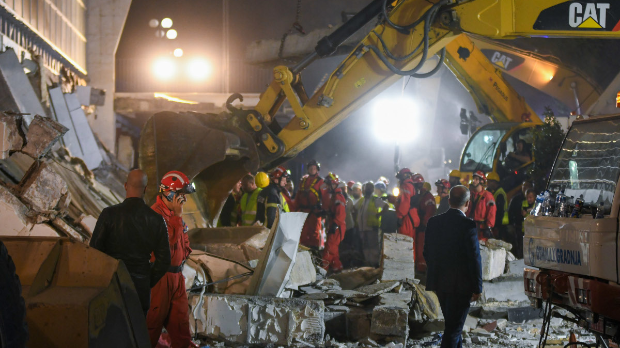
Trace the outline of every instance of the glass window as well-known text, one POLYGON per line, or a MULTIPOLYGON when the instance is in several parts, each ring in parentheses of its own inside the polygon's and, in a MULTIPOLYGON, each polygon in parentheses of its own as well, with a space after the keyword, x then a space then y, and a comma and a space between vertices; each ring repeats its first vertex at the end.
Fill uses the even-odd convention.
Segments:
POLYGON ((461 171, 469 171, 482 170, 488 173, 492 168, 493 162, 497 147, 506 132, 504 129, 483 129, 485 130, 478 131, 470 140, 462 156, 461 171))
POLYGON ((607 215, 611 208, 620 172, 620 119, 582 123, 574 123, 559 154, 549 181, 549 188, 552 193, 556 193, 565 188, 566 196, 572 196, 576 198, 583 195, 585 205, 596 205, 600 202, 604 202, 607 215))

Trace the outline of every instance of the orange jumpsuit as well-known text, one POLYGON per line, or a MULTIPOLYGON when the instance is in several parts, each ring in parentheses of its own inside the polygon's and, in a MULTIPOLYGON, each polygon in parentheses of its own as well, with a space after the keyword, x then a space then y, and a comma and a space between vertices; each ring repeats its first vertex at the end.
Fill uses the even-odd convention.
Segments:
POLYGON ((497 208, 492 193, 484 189, 480 192, 471 191, 471 205, 468 211, 467 216, 475 221, 478 229, 479 240, 483 240, 487 239, 483 235, 483 230, 491 229, 495 226, 496 212, 497 208))
POLYGON ((181 272, 182 264, 192 251, 189 245, 189 241, 182 218, 175 216, 173 212, 167 208, 159 195, 156 202, 151 208, 162 216, 167 224, 169 241, 171 252, 171 265, 169 270, 151 290, 151 302, 147 317, 147 325, 152 347, 156 346, 163 327, 167 329, 173 347, 186 348, 192 344, 189 323, 188 299, 185 287, 185 280, 181 272))
POLYGON ((342 270, 343 267, 339 257, 339 246, 345 235, 346 228, 346 201, 341 189, 337 188, 333 193, 329 194, 326 192, 322 193, 329 198, 325 200, 322 208, 328 212, 328 217, 326 222, 327 234, 327 238, 322 255, 323 260, 327 262, 325 266, 326 270, 338 271, 342 270))
POLYGON ((423 251, 425 239, 425 230, 429 219, 435 215, 437 208, 435 199, 431 192, 426 191, 422 196, 419 202, 418 209, 418 213, 420 217, 420 227, 416 231, 416 238, 415 242, 417 259, 415 261, 416 270, 422 272, 426 271, 426 263, 423 255, 423 251))
POLYGON ((294 201, 294 206, 298 212, 308 212, 308 216, 303 227, 301 234, 300 242, 303 246, 320 249, 324 246, 322 223, 322 219, 319 215, 321 212, 321 187, 324 181, 318 174, 313 176, 304 176, 301 181, 298 192, 294 201))
POLYGON ((415 259, 415 228, 419 226, 420 220, 417 211, 417 207, 411 206, 411 198, 416 195, 412 179, 406 179, 400 186, 400 194, 397 202, 396 209, 397 217, 401 223, 400 227, 398 229, 398 233, 406 235, 414 238, 413 253, 415 259))

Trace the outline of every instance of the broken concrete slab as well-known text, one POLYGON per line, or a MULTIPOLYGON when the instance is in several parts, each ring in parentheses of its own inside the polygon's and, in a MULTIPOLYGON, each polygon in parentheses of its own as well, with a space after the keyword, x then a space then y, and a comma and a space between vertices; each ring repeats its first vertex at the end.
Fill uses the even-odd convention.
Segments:
POLYGON ((39 159, 45 155, 52 147, 68 130, 68 129, 61 124, 47 117, 43 117, 39 115, 35 115, 33 120, 30 124, 26 136, 27 141, 26 145, 22 150, 22 152, 35 159, 39 159))
POLYGON ((501 240, 493 239, 489 239, 484 242, 484 245, 490 249, 494 250, 502 248, 509 252, 512 248, 512 244, 501 240))
POLYGON ((380 280, 383 282, 390 281, 400 281, 408 279, 413 279, 415 276, 415 264, 413 258, 413 238, 400 234, 392 233, 390 234, 384 234, 383 241, 383 252, 381 265, 382 273, 380 280))
MULTIPOLYGON (((71 238, 75 239, 79 241, 84 241, 84 240, 83 236, 79 233, 65 221, 61 218, 60 217, 56 217, 56 218, 52 220, 51 224, 67 236, 71 238)), ((34 225, 36 226, 34 227, 38 226, 40 225, 34 225)))
POLYGON ((482 300, 485 302, 525 301, 529 301, 523 289, 523 281, 522 277, 506 277, 502 276, 497 278, 496 278, 491 282, 484 282, 483 287, 483 293, 482 300))
POLYGON ((68 188, 66 183, 46 162, 41 162, 30 169, 21 185, 21 190, 20 195, 23 201, 31 206, 35 210, 40 213, 47 214, 52 213, 64 195, 68 195, 68 188))
POLYGON ((8 115, 4 113, 0 113, 0 159, 7 159, 12 152, 21 150, 24 144, 24 139, 20 130, 22 119, 20 115, 8 115))
POLYGON ((352 290, 358 288, 362 286, 371 284, 375 282, 380 276, 382 271, 380 268, 366 267, 361 267, 352 269, 344 270, 342 272, 333 274, 329 276, 331 280, 332 279, 336 280, 339 284, 342 289, 348 290, 352 290))
POLYGON ((0 221, 2 221, 3 228, 0 231, 0 235, 8 235, 10 236, 25 235, 32 229, 33 225, 28 218, 29 210, 27 206, 25 205, 6 188, 0 185, 0 221))
POLYGON ((286 299, 267 297, 226 295, 205 295, 206 327, 204 332, 199 332, 210 338, 220 340, 233 344, 244 344, 260 346, 275 345, 289 345, 301 342, 317 345, 322 345, 325 331, 324 320, 325 305, 320 301, 313 301, 298 299, 286 299))
POLYGON ((393 281, 391 282, 386 282, 363 286, 356 289, 355 290, 359 292, 363 293, 369 296, 377 296, 390 291, 397 287, 401 283, 397 281, 393 281))
POLYGON ((190 259, 201 266, 203 268, 210 279, 215 282, 243 274, 248 274, 248 276, 233 280, 227 281, 213 285, 213 290, 215 293, 228 294, 245 294, 248 288, 250 281, 250 269, 239 264, 213 256, 201 251, 194 250, 190 255, 190 259))
POLYGON ((504 273, 506 256, 506 250, 503 248, 496 249, 492 249, 482 245, 480 245, 480 251, 482 267, 482 279, 487 281, 496 278, 500 276, 504 273))
POLYGON ((290 274, 288 282, 286 285, 287 288, 297 289, 298 287, 316 282, 316 270, 314 266, 310 252, 306 251, 302 251, 297 253, 293 267, 290 274))
POLYGON ((30 123, 35 115, 45 115, 45 112, 18 58, 15 51, 11 48, 7 48, 4 52, 0 53, 0 90, 2 90, 3 97, 0 103, 0 110, 10 110, 17 113, 23 113, 26 126, 30 123))
POLYGON ((364 338, 368 337, 371 330, 371 323, 372 311, 367 309, 352 307, 346 314, 346 324, 347 330, 346 334, 349 340, 354 341, 358 341, 364 338))
POLYGON ((379 296, 379 305, 393 306, 394 307, 408 308, 413 299, 413 295, 412 291, 405 291, 398 293, 384 293, 379 296))
POLYGON ((519 278, 522 278, 524 273, 525 266, 524 259, 519 260, 507 261, 506 266, 506 276, 511 276, 519 278))

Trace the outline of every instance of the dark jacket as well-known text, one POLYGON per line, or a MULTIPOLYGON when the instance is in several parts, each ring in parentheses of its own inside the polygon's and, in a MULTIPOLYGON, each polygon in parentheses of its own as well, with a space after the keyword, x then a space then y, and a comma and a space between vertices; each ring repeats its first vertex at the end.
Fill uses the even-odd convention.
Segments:
POLYGON ((154 286, 165 273, 170 265, 171 259, 167 228, 164 219, 154 211, 140 198, 128 198, 119 204, 105 208, 102 212, 97 222, 90 242, 90 246, 124 262, 137 288, 141 286, 135 282, 139 278, 141 283, 148 281, 150 287, 154 286), (152 268, 149 262, 152 252, 156 258, 152 268))
POLYGON ((520 227, 523 223, 524 219, 522 215, 522 203, 525 198, 523 194, 520 192, 512 198, 509 204, 508 212, 509 214, 509 223, 516 226, 520 227))
POLYGON ((445 213, 431 218, 428 223, 425 236, 424 255, 427 265, 427 284, 426 289, 437 292, 454 293, 482 293, 482 272, 477 230, 475 222, 464 215, 460 210, 450 209, 445 213))
POLYGON ((271 182, 268 186, 259 193, 258 198, 256 218, 267 228, 271 228, 275 220, 279 208, 283 205, 281 193, 281 188, 278 184, 271 182))

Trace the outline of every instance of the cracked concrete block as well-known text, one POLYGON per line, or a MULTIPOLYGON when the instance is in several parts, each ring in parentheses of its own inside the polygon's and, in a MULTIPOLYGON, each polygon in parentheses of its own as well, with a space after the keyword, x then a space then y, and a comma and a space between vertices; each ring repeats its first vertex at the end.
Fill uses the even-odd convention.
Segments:
POLYGON ((353 341, 357 341, 367 337, 370 333, 372 311, 362 308, 352 307, 346 314, 346 319, 347 335, 349 340, 353 341))
POLYGON ((383 282, 392 281, 400 281, 408 279, 413 279, 415 276, 415 264, 413 258, 413 238, 400 234, 393 233, 391 234, 384 234, 383 245, 383 254, 381 267, 382 273, 380 280, 383 282))
POLYGON ((409 314, 409 308, 396 305, 382 305, 374 307, 372 314, 371 327, 371 333, 383 336, 395 336, 401 338, 405 341, 407 340, 409 332, 408 318, 409 314))
POLYGON ((8 159, 11 152, 21 150, 23 146, 24 140, 19 130, 22 120, 21 116, 17 115, 7 115, 3 113, 0 113, 0 159, 8 159))
POLYGON ((246 344, 258 346, 277 345, 290 345, 294 343, 303 342, 313 345, 322 344, 325 331, 324 316, 325 308, 323 302, 298 299, 291 299, 235 295, 205 295, 206 321, 206 328, 202 333, 211 338, 234 344, 246 344))
POLYGON ((303 252, 298 252, 295 258, 295 262, 291 271, 288 282, 286 286, 288 288, 298 289, 298 287, 316 282, 316 270, 314 266, 310 252, 306 251, 301 251, 303 252))
POLYGON ((4 187, 0 185, 0 221, 2 221, 2 227, 0 230, 0 235, 6 235, 10 236, 25 235, 31 230, 33 225, 28 218, 29 209, 16 197, 4 187))
POLYGON ((480 251, 482 266, 482 279, 487 281, 496 278, 500 276, 504 273, 506 256, 506 250, 502 248, 496 249, 491 249, 485 246, 481 245, 480 247, 480 251))
POLYGON ((26 137, 27 141, 26 145, 21 151, 35 159, 38 159, 45 155, 51 148, 68 130, 67 128, 51 119, 51 118, 35 115, 34 120, 30 123, 26 137))
POLYGON ((49 213, 53 211, 61 200, 64 195, 69 195, 67 184, 50 166, 45 163, 40 163, 40 165, 28 174, 27 178, 21 188, 21 197, 25 203, 29 204, 33 209, 40 213, 49 213))
POLYGON ((488 239, 485 243, 486 246, 491 249, 498 249, 502 248, 506 250, 506 251, 510 251, 512 248, 512 244, 501 240, 493 239, 488 239))
POLYGON ((413 297, 413 291, 404 291, 400 293, 384 293, 379 296, 379 305, 382 305, 395 307, 406 308, 408 309, 413 297))
POLYGON ((398 286, 401 282, 395 281, 391 282, 387 282, 369 285, 360 287, 354 290, 364 293, 369 296, 377 296, 383 294, 392 290, 398 286))

